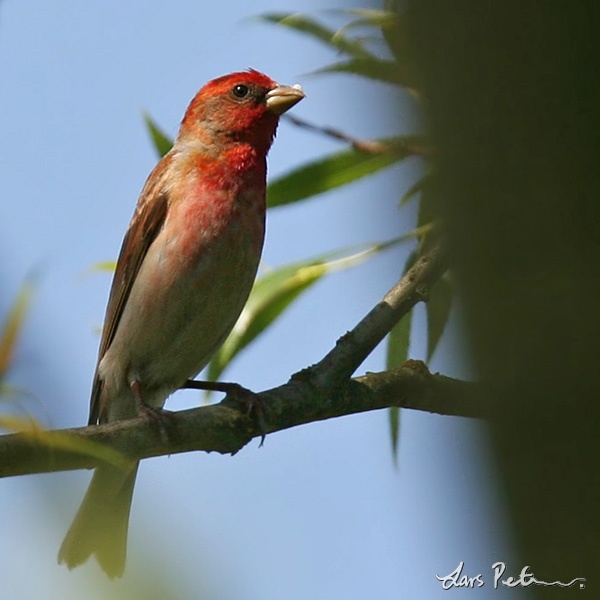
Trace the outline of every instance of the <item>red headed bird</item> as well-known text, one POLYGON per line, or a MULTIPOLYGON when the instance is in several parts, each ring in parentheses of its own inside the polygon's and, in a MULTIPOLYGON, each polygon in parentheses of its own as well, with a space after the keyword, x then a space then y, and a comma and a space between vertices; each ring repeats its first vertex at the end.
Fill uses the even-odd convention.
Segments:
MULTIPOLYGON (((258 71, 250 70, 213 79, 200 90, 189 105, 172 148, 155 167, 144 185, 120 252, 108 303, 91 397, 89 424, 104 423, 136 417, 142 407, 161 408, 168 396, 205 367, 234 326, 253 285, 263 245, 265 221, 266 157, 275 135, 280 115, 305 97, 299 86, 281 86, 258 71)), ((131 499, 139 463, 134 462, 128 470, 110 466, 98 466, 77 515, 59 550, 59 561, 72 568, 86 561, 93 553, 109 577, 121 576, 124 570, 131 499)))

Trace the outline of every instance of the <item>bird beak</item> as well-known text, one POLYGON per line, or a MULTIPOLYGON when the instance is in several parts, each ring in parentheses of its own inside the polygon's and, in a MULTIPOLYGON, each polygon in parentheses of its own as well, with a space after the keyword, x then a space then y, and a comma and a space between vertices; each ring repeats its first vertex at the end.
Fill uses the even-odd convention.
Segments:
POLYGON ((292 107, 305 97, 305 96, 300 85, 297 84, 292 86, 276 85, 278 86, 271 90, 266 95, 266 102, 267 110, 276 114, 277 115, 281 115, 292 107))

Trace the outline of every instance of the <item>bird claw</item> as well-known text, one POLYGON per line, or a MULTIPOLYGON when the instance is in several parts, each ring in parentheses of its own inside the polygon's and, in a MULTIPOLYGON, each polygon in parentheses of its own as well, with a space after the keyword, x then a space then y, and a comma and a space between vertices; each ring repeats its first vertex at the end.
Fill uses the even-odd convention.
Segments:
POLYGON ((153 407, 145 403, 143 400, 141 392, 141 387, 138 381, 134 381, 131 386, 136 403, 138 416, 158 425, 163 442, 168 442, 168 434, 166 426, 166 421, 175 413, 161 407, 153 407))
POLYGON ((167 444, 169 440, 167 425, 169 421, 173 418, 175 412, 159 407, 152 407, 143 403, 138 405, 138 416, 147 419, 150 423, 155 424, 158 428, 161 440, 163 443, 167 444))
POLYGON ((226 394, 226 400, 234 401, 246 407, 245 415, 250 416, 254 413, 259 431, 261 435, 261 439, 259 447, 263 446, 266 436, 265 403, 260 395, 244 387, 237 383, 227 382, 217 382, 193 380, 187 380, 182 387, 189 389, 199 389, 222 392, 226 394))
POLYGON ((235 385, 227 394, 227 398, 235 401, 245 406, 245 413, 249 418, 253 412, 261 437, 259 447, 262 447, 266 438, 265 403, 260 395, 238 384, 233 384, 235 385))
POLYGON ((153 407, 143 403, 137 406, 138 416, 159 421, 163 421, 169 418, 174 415, 174 411, 169 410, 161 407, 153 407))

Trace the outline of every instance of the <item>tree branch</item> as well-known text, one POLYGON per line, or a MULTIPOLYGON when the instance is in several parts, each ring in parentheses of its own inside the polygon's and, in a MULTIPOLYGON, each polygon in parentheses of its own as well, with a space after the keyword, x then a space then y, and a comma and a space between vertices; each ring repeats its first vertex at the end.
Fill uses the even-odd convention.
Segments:
MULTIPOLYGON (((477 384, 464 382, 439 375, 432 375, 421 361, 408 361, 398 369, 351 379, 351 375, 403 315, 407 314, 416 303, 427 298, 429 289, 441 276, 447 267, 447 255, 441 246, 436 246, 423 255, 382 300, 349 333, 345 334, 319 363, 296 374, 286 384, 260 393, 266 432, 271 433, 311 422, 394 406, 426 411, 447 415, 481 417, 486 412, 479 399, 477 384)), ((262 435, 261 427, 231 398, 226 398, 220 404, 171 413, 160 421, 143 417, 96 426, 46 432, 41 436, 22 433, 0 436, 0 477, 96 467, 102 459, 64 445, 65 433, 77 440, 88 440, 116 450, 127 459, 137 460, 149 457, 200 450, 234 454, 253 438, 262 435)))
MULTIPOLYGON (((296 126, 351 145, 353 149, 370 154, 380 154, 389 151, 390 148, 388 144, 375 140, 357 138, 333 127, 317 125, 295 115, 286 113, 281 117, 296 126)), ((432 150, 423 144, 406 142, 404 146, 410 154, 423 156, 427 157, 433 154, 432 150)))
MULTIPOLYGON (((128 459, 134 460, 193 451, 214 451, 234 454, 255 437, 261 437, 261 431, 253 418, 240 408, 235 400, 225 399, 219 404, 181 411, 169 415, 161 422, 143 417, 108 424, 47 432, 40 443, 35 437, 20 433, 0 436, 0 477, 97 467, 101 461, 97 458, 52 443, 53 437, 61 441, 66 433, 77 438, 105 445, 119 452, 128 459)), ((306 382, 300 382, 294 379, 284 385, 259 394, 265 405, 265 421, 268 434, 307 423, 394 406, 456 416, 483 416, 485 412, 479 399, 478 385, 430 373, 421 361, 408 361, 401 368, 381 373, 372 373, 353 379, 341 390, 326 395, 306 382)))
POLYGON ((365 359, 392 329, 401 318, 407 314, 418 302, 427 300, 431 288, 440 278, 448 268, 448 255, 441 241, 418 258, 415 263, 375 307, 349 332, 340 338, 333 349, 317 364, 301 372, 295 376, 309 376, 319 388, 325 389, 329 386, 336 386, 350 377, 365 359))

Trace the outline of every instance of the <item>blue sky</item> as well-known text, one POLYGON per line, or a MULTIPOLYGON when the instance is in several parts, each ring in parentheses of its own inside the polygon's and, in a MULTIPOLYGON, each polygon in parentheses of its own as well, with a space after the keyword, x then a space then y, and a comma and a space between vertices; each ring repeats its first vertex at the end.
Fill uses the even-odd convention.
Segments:
MULTIPOLYGON (((75 472, 2 480, 0 487, 0 572, 4 598, 80 598, 167 597, 260 599, 381 598, 524 598, 522 591, 493 590, 491 564, 501 559, 517 574, 521 567, 510 554, 510 533, 490 470, 483 424, 425 414, 403 413, 399 468, 393 467, 385 411, 309 425, 269 436, 262 450, 251 444, 233 458, 199 453, 145 461, 138 477, 131 520, 128 568, 124 580, 109 584, 93 561, 71 573, 56 564, 56 551, 82 497, 90 473, 75 472), (434 575, 449 573, 462 559, 467 575, 484 574, 485 587, 444 593, 434 575)), ((211 3, 108 0, 94 3, 4 0, 0 5, 0 171, 3 187, 0 233, 0 316, 5 313, 25 276, 36 272, 37 290, 10 382, 28 392, 6 410, 26 411, 51 428, 84 425, 110 275, 87 272, 91 264, 115 258, 139 192, 156 159, 140 116, 145 109, 169 134, 175 134, 184 109, 198 88, 210 78, 251 66, 284 83, 301 83, 308 97, 293 110, 298 116, 368 138, 416 130, 412 105, 393 90, 345 76, 313 77, 304 75, 336 59, 331 51, 299 35, 246 18, 270 10, 293 11, 295 6, 280 1, 211 3)), ((278 324, 237 360, 225 376, 258 391, 283 382, 294 372, 318 360, 392 286, 409 250, 408 245, 319 283, 278 324)), ((410 230, 415 222, 414 206, 398 211, 397 200, 416 176, 418 164, 412 162, 306 203, 270 213, 263 262, 270 267, 346 246, 386 239, 410 230)), ((340 144, 282 124, 269 159, 270 176, 341 148, 340 144)), ((460 351, 458 318, 454 319, 431 367, 455 377, 470 374, 460 351)), ((412 358, 423 358, 423 310, 417 310, 412 358)), ((169 400, 167 407, 177 409, 197 404, 198 395, 183 392, 169 400)), ((342 6, 337 2, 303 1, 301 10, 312 13, 342 6)), ((383 369, 383 352, 379 348, 358 371, 383 369)))

